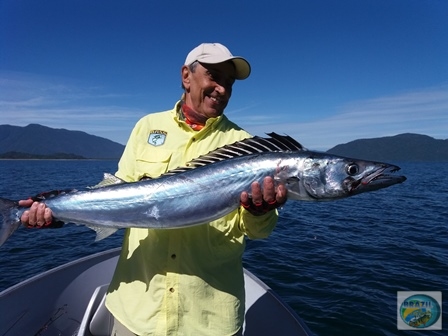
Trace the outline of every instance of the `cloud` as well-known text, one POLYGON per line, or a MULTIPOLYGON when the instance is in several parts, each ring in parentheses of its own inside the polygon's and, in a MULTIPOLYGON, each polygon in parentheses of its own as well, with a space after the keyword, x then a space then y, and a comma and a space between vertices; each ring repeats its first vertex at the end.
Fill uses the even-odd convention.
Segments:
POLYGON ((64 128, 72 130, 78 130, 104 137, 125 144, 136 121, 146 113, 143 109, 111 103, 120 101, 126 95, 105 93, 100 87, 89 87, 66 79, 42 77, 20 73, 1 73, 0 78, 0 123, 18 126, 25 126, 31 123, 35 123, 54 128, 64 128))
MULTIPOLYGON (((226 113, 229 117, 252 134, 261 135, 270 132, 290 135, 299 141, 306 147, 317 150, 326 150, 339 144, 362 138, 372 138, 407 133, 425 134, 438 139, 448 139, 448 84, 439 86, 366 100, 348 102, 342 106, 334 108, 335 112, 331 115, 304 115, 302 119, 310 121, 300 122, 300 113, 295 110, 293 114, 289 113, 292 109, 281 106, 276 110, 284 112, 274 114, 260 103, 245 104, 241 101, 232 101, 232 105, 239 106, 233 110, 230 106, 226 113)), ((130 133, 137 120, 146 114, 148 110, 134 105, 134 97, 119 93, 111 93, 101 87, 88 85, 64 78, 52 78, 12 72, 0 74, 0 124, 8 124, 20 126, 36 123, 55 128, 63 128, 82 131, 125 144, 130 133)), ((299 109, 307 108, 295 105, 299 109)))
POLYGON ((262 135, 266 132, 274 131, 280 133, 290 135, 311 149, 326 150, 338 144, 362 138, 371 138, 394 135, 404 133, 412 133, 425 134, 440 139, 448 138, 448 85, 442 86, 367 100, 350 102, 339 108, 337 112, 329 117, 319 118, 309 122, 295 122, 298 116, 284 115, 278 115, 262 118, 243 117, 235 120, 252 134, 262 135))

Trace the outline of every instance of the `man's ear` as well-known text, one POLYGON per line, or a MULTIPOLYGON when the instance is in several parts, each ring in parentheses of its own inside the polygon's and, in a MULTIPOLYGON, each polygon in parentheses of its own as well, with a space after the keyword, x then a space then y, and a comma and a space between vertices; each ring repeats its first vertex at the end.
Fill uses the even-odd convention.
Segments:
POLYGON ((188 67, 189 66, 183 65, 181 71, 181 75, 183 87, 187 90, 189 90, 190 84, 190 71, 188 67))

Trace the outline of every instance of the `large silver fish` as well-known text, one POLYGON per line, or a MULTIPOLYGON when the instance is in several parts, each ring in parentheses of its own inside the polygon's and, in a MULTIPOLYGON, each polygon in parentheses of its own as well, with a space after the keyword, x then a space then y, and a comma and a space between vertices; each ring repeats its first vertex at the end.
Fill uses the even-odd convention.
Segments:
MULTIPOLYGON (((333 200, 383 188, 405 181, 405 176, 390 175, 401 168, 389 164, 352 159, 306 150, 300 144, 290 137, 271 133, 269 138, 253 137, 217 149, 190 162, 184 167, 173 170, 157 178, 127 184, 112 175, 106 175, 101 187, 64 194, 43 201, 52 211, 55 218, 66 223, 83 224, 97 231, 97 240, 108 236, 120 228, 132 227, 165 229, 186 227, 206 223, 224 216, 240 206, 240 195, 242 191, 249 191, 252 181, 262 181, 265 176, 272 176, 276 182, 285 184, 288 190, 288 199, 294 200, 317 201, 333 200)), ((26 209, 18 206, 17 202, 0 198, 0 213, 2 217, 0 232, 0 247, 20 225, 20 216, 26 209)))

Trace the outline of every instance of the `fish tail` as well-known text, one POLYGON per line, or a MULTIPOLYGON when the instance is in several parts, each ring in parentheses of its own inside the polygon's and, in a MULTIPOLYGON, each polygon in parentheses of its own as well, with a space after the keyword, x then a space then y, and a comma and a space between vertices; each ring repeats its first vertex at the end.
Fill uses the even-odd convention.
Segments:
POLYGON ((0 218, 1 222, 0 227, 0 246, 3 245, 6 240, 11 236, 13 232, 17 230, 21 224, 19 216, 19 206, 17 202, 8 199, 0 198, 0 218))

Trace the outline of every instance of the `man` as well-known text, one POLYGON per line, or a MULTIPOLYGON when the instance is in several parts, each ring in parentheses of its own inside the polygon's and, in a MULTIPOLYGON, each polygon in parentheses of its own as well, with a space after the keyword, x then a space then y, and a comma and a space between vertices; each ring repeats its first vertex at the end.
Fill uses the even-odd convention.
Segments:
MULTIPOLYGON (((121 255, 107 294, 106 306, 115 318, 113 335, 232 335, 241 334, 244 317, 244 284, 242 258, 245 245, 245 236, 254 239, 267 237, 274 228, 278 216, 275 208, 286 202, 286 188, 282 185, 275 187, 272 178, 268 177, 262 182, 263 188, 256 180, 251 187, 251 198, 247 191, 242 191, 240 208, 222 218, 203 225, 180 229, 128 229, 125 233, 121 255)), ((120 161, 116 176, 128 182, 133 182, 149 177, 154 178, 170 170, 184 165, 190 160, 224 145, 249 137, 248 133, 227 119, 223 112, 229 101, 235 79, 246 79, 250 73, 250 65, 243 57, 234 57, 225 46, 217 43, 204 43, 190 51, 181 70, 181 77, 184 93, 172 110, 147 115, 138 121, 132 132, 120 161)), ((21 220, 28 226, 41 226, 52 221, 51 210, 40 204, 21 200, 21 205, 32 207, 24 213, 21 220)), ((207 204, 193 204, 202 210, 207 210, 207 204)))

